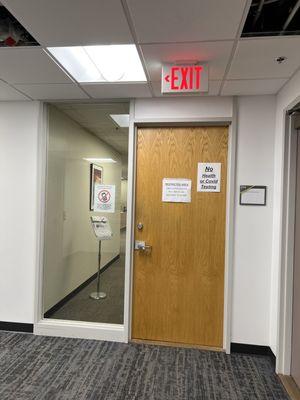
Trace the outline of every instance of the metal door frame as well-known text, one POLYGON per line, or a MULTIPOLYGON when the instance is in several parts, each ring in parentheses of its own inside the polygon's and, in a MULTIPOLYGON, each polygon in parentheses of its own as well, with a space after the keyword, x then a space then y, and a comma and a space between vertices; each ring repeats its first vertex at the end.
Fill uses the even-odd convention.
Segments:
POLYGON ((128 340, 131 340, 132 312, 133 268, 133 256, 135 205, 136 160, 136 150, 137 128, 141 127, 186 126, 228 126, 228 150, 226 212, 225 256, 224 287, 224 307, 223 330, 223 348, 226 353, 230 355, 232 316, 233 269, 233 254, 235 211, 236 156, 237 128, 237 107, 236 100, 234 97, 232 118, 153 118, 135 119, 134 101, 131 102, 130 111, 129 144, 128 187, 128 229, 130 229, 130 234, 127 238, 126 247, 130 248, 129 256, 125 268, 125 303, 124 326, 128 336, 128 340))

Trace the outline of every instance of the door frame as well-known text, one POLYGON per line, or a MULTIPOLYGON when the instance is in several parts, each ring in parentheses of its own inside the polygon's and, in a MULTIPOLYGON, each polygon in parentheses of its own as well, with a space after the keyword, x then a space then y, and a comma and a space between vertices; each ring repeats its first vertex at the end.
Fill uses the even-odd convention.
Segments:
MULTIPOLYGON (((41 102, 40 105, 38 147, 38 173, 37 180, 38 184, 37 197, 37 219, 36 223, 37 229, 36 265, 35 288, 34 321, 33 334, 38 335, 80 338, 122 342, 128 342, 128 334, 125 328, 125 324, 115 324, 66 320, 44 318, 43 313, 43 281, 45 230, 47 175, 49 132, 48 128, 49 120, 49 116, 48 105, 52 103, 41 102)), ((128 239, 130 235, 126 232, 126 262, 127 264, 130 253, 130 242, 128 239)), ((128 231, 132 230, 131 229, 130 215, 127 215, 128 231)), ((126 304, 124 304, 124 318, 127 313, 126 304)), ((125 291, 129 289, 125 285, 125 291)), ((99 103, 98 100, 93 103, 99 103)))
POLYGON ((130 100, 130 106, 128 156, 127 230, 126 239, 125 277, 124 288, 124 321, 123 325, 44 319, 42 311, 43 297, 43 275, 44 237, 46 202, 47 150, 48 144, 48 104, 41 102, 40 107, 38 163, 39 168, 37 204, 38 213, 36 222, 38 235, 36 255, 35 304, 34 327, 34 334, 39 335, 60 336, 126 342, 131 339, 132 291, 134 236, 135 200, 136 154, 136 138, 137 128, 143 126, 218 126, 228 126, 228 154, 226 210, 225 260, 223 342, 223 348, 229 355, 231 340, 232 312, 234 231, 235 216, 236 166, 237 120, 237 100, 233 97, 232 104, 232 117, 202 118, 151 118, 141 119, 135 118, 135 100, 130 100))
POLYGON ((285 126, 283 172, 283 182, 286 182, 286 188, 283 192, 282 222, 281 235, 281 264, 279 280, 279 307, 277 345, 278 349, 276 369, 276 372, 285 375, 290 375, 291 370, 292 342, 293 310, 293 295, 294 281, 293 277, 294 263, 295 214, 296 198, 296 183, 297 161, 297 130, 294 126, 294 119, 288 109, 285 113, 284 122, 285 126))
POLYGON ((127 244, 131 250, 125 266, 125 310, 124 320, 125 330, 128 334, 128 341, 132 338, 131 332, 132 320, 133 276, 134 258, 134 232, 135 208, 136 158, 137 131, 139 127, 190 126, 228 126, 228 153, 226 207, 225 255, 224 286, 224 307, 223 330, 223 350, 230 355, 232 318, 233 267, 234 249, 233 245, 234 239, 236 176, 236 154, 237 132, 237 107, 236 100, 234 97, 233 102, 233 107, 232 118, 147 118, 143 119, 139 118, 135 118, 134 101, 131 102, 130 109, 129 144, 128 187, 128 229, 130 229, 130 234, 127 238, 127 244))

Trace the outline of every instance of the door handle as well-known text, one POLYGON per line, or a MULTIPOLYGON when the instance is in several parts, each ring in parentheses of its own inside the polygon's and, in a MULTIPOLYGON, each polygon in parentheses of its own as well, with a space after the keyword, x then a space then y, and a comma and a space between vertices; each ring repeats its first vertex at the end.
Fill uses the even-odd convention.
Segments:
POLYGON ((135 250, 138 250, 142 252, 149 253, 151 252, 152 248, 152 246, 148 244, 147 244, 143 241, 135 241, 135 250))
POLYGON ((147 251, 150 252, 152 248, 152 246, 147 244, 141 246, 140 245, 139 250, 147 252, 147 251))

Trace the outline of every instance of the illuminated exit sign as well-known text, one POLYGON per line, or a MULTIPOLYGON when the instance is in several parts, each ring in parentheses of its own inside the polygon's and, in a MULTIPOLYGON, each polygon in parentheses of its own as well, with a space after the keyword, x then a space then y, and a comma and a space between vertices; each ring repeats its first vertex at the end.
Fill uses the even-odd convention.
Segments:
POLYGON ((200 65, 181 65, 173 64, 175 65, 165 64, 162 68, 162 80, 161 93, 183 93, 204 92, 208 92, 208 66, 204 64, 200 65))

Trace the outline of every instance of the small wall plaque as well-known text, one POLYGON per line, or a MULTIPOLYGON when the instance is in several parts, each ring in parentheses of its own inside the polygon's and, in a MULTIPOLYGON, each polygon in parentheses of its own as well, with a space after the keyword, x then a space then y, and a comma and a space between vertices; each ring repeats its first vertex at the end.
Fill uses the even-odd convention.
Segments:
POLYGON ((266 186, 248 185, 241 185, 240 188, 240 205, 249 205, 262 206, 266 206, 266 194, 267 188, 266 186))

